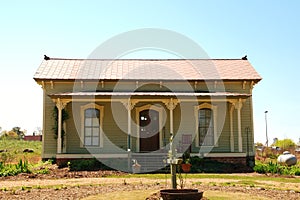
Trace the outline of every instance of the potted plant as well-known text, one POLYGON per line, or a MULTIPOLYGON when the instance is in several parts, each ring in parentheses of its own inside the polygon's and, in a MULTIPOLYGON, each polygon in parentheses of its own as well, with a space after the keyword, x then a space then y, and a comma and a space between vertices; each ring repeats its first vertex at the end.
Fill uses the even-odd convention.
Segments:
POLYGON ((190 172, 191 168, 192 164, 191 166, 190 159, 190 154, 187 150, 183 155, 182 157, 183 161, 181 165, 181 167, 183 171, 183 172, 188 173, 186 172, 190 172))

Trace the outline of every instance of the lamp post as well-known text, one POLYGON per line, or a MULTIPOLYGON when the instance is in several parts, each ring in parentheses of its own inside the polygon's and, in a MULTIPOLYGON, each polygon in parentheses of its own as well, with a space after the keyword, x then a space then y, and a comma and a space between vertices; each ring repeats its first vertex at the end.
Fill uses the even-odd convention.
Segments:
POLYGON ((265 118, 266 132, 266 145, 268 148, 268 138, 267 125, 267 115, 268 111, 265 111, 265 118))

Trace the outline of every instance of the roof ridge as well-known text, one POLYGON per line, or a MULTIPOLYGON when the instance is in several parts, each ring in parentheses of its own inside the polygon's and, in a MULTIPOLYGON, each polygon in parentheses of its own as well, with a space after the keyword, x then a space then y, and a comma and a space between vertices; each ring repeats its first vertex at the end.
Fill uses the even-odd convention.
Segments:
POLYGON ((88 59, 80 58, 51 58, 48 60, 87 60, 104 61, 111 61, 115 60, 126 61, 134 60, 132 61, 174 61, 191 60, 196 60, 194 61, 201 60, 244 60, 240 58, 231 58, 233 59, 225 58, 194 58, 178 59, 168 58, 160 59, 152 58, 148 59, 144 58, 140 59, 141 58, 132 58, 134 59, 126 58, 119 59, 109 58, 86 58, 88 59))

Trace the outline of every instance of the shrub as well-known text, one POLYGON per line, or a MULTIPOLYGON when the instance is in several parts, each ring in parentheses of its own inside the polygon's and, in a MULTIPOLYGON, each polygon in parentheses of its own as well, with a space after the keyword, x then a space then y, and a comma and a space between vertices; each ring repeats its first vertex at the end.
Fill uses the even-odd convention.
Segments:
MULTIPOLYGON (((69 167, 70 171, 89 171, 106 170, 115 170, 107 166, 95 158, 92 159, 87 159, 71 160, 67 162, 67 166, 69 167)), ((118 159, 110 159, 113 161, 118 161, 118 159)), ((120 162, 120 166, 123 163, 125 162, 120 162)), ((107 164, 110 166, 113 166, 108 164, 112 163, 110 163, 107 164)))
POLYGON ((38 170, 37 170, 33 173, 40 174, 49 174, 50 172, 51 171, 47 168, 42 169, 38 170))
POLYGON ((290 168, 290 175, 293 175, 300 176, 300 167, 296 165, 292 166, 290 168))
POLYGON ((68 162, 68 166, 71 171, 78 171, 91 170, 95 170, 95 169, 100 167, 100 165, 101 165, 99 161, 95 159, 85 159, 81 160, 73 160, 68 162))
POLYGON ((258 163, 260 164, 256 164, 253 169, 255 172, 262 174, 266 174, 268 171, 266 164, 258 163))
POLYGON ((274 174, 282 174, 282 166, 277 163, 269 162, 268 165, 268 172, 274 174))
POLYGON ((21 173, 30 173, 28 162, 26 161, 22 162, 24 161, 20 160, 19 163, 15 164, 4 164, 2 163, 0 167, 0 177, 3 176, 14 176, 21 173))
POLYGON ((193 173, 202 173, 200 172, 209 173, 226 173, 245 172, 251 172, 254 170, 250 167, 246 166, 242 164, 235 163, 231 163, 221 162, 214 160, 206 158, 201 158, 197 156, 194 156, 190 158, 190 163, 192 164, 191 171, 193 173))
POLYGON ((277 163, 270 162, 266 164, 261 163, 257 163, 254 168, 254 171, 258 173, 264 174, 269 173, 273 174, 288 175, 294 175, 299 176, 300 174, 300 170, 299 166, 295 165, 290 167, 288 166, 281 165, 277 163))
POLYGON ((284 139, 282 140, 277 140, 274 145, 275 146, 277 146, 284 150, 286 149, 287 150, 292 147, 295 147, 295 144, 293 140, 289 139, 284 139))

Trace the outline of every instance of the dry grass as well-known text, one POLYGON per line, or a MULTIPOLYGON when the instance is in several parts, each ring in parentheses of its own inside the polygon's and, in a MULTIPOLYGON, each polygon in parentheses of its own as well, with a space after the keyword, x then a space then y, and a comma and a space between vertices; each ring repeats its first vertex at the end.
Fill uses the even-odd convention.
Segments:
POLYGON ((104 194, 92 196, 87 197, 82 200, 103 200, 112 199, 119 200, 117 199, 128 200, 143 200, 150 196, 152 194, 158 191, 156 190, 135 190, 131 191, 122 191, 114 192, 103 195, 104 194))
POLYGON ((204 192, 204 197, 208 198, 210 200, 237 200, 235 199, 244 200, 254 199, 257 200, 267 200, 270 198, 266 197, 261 197, 257 195, 250 194, 238 192, 219 191, 211 191, 209 190, 204 192))

